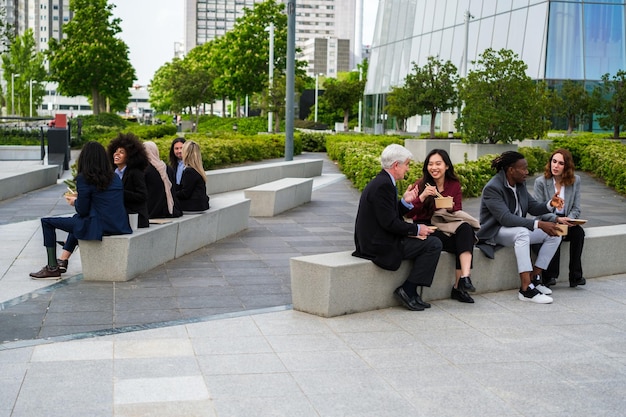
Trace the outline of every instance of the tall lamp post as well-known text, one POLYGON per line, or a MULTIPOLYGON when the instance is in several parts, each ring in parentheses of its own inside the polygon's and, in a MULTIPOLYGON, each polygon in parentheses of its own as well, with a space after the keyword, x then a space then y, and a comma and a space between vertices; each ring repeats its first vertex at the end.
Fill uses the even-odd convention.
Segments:
POLYGON ((318 120, 318 100, 319 80, 319 75, 317 72, 315 75, 315 86, 314 107, 314 120, 316 124, 318 120))
POLYGON ((31 119, 33 116, 33 105, 32 107, 33 99, 33 81, 31 78, 29 81, 29 114, 31 119))
MULTIPOLYGON (((274 26, 273 22, 270 22, 269 27, 265 28, 269 33, 269 80, 270 102, 272 99, 273 80, 274 62, 274 26)), ((273 112, 268 110, 268 133, 273 132, 273 112)))
POLYGON ((14 79, 20 76, 20 74, 11 74, 11 82, 12 104, 11 111, 12 109, 12 114, 15 115, 14 102, 14 79))

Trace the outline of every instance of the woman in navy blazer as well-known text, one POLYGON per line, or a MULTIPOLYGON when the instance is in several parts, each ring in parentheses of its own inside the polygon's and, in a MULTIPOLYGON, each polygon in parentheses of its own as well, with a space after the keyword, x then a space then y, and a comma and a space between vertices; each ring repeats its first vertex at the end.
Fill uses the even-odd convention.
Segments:
POLYGON ((29 274, 35 279, 59 279, 62 273, 66 272, 68 259, 78 244, 78 239, 85 240, 102 240, 103 235, 127 234, 132 233, 124 206, 122 181, 114 173, 104 148, 99 142, 88 142, 82 149, 77 162, 77 174, 76 178, 77 194, 65 196, 69 204, 75 207, 76 213, 73 217, 50 217, 41 219, 44 241, 49 262, 40 271, 29 274), (60 260, 56 258, 56 228, 68 232, 60 260))
MULTIPOLYGON (((568 226, 568 233, 562 239, 570 242, 569 273, 569 279, 570 287, 575 287, 579 285, 585 285, 586 281, 583 275, 581 259, 584 243, 585 234, 583 228, 579 225, 572 224, 569 220, 579 218, 581 213, 580 198, 580 177, 576 175, 573 158, 570 152, 565 149, 557 149, 551 155, 546 165, 544 174, 534 180, 534 193, 538 199, 545 199, 557 193, 564 202, 564 206, 553 213, 541 217, 546 220, 557 221, 568 226)), ((548 267, 544 272, 542 277, 544 284, 548 286, 556 284, 560 269, 560 246, 548 267)))

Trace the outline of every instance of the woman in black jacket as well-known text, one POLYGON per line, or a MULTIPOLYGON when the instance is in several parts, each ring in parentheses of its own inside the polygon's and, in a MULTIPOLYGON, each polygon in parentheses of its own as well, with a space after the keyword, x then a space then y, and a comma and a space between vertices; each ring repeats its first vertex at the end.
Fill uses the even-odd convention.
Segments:
POLYGON ((112 164, 116 167, 115 172, 122 180, 124 187, 124 204, 128 214, 138 213, 138 227, 141 228, 149 227, 149 217, 147 205, 148 193, 144 175, 144 171, 148 164, 146 153, 142 143, 136 136, 131 133, 121 133, 109 143, 107 153, 112 164))
POLYGON ((199 145, 192 141, 186 141, 183 147, 183 160, 185 167, 183 171, 180 185, 176 194, 183 212, 197 212, 209 209, 209 198, 206 193, 206 175, 202 165, 202 160, 199 145))

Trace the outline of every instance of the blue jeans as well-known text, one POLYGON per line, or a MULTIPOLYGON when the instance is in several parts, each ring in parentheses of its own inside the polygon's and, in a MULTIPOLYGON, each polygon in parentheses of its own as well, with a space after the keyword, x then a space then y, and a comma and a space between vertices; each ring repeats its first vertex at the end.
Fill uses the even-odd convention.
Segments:
POLYGON ((62 230, 68 233, 68 236, 63 247, 63 249, 72 253, 78 244, 78 241, 72 232, 76 222, 76 216, 70 217, 49 217, 41 219, 44 242, 44 246, 48 248, 53 248, 56 244, 56 229, 62 230))

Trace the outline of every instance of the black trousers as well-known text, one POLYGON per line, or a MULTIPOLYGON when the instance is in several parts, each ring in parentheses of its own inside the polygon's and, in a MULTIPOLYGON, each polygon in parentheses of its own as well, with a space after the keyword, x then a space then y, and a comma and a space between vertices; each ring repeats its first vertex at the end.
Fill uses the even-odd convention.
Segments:
MULTIPOLYGON (((460 260, 459 255, 465 252, 469 252, 472 256, 475 238, 475 234, 473 228, 468 223, 464 222, 458 226, 455 234, 449 236, 439 230, 437 230, 432 234, 441 240, 443 245, 443 251, 455 254, 456 263, 455 265, 457 270, 461 270, 460 260)), ((472 266, 473 264, 473 258, 472 260, 472 266)))
POLYGON ((440 240, 434 237, 430 236, 424 240, 416 238, 411 238, 407 237, 402 239, 402 251, 403 259, 413 259, 414 263, 407 279, 407 281, 417 286, 423 286, 430 287, 433 281, 434 275, 442 248, 442 244, 440 240))
MULTIPOLYGON (((569 280, 577 280, 583 277, 581 258, 584 244, 584 239, 585 235, 584 230, 579 224, 568 228, 568 233, 562 240, 570 242, 569 259, 569 280)), ((560 245, 547 269, 543 273, 543 278, 558 278, 560 271, 560 245)))

